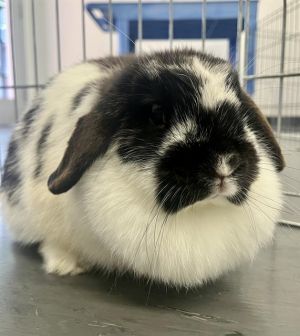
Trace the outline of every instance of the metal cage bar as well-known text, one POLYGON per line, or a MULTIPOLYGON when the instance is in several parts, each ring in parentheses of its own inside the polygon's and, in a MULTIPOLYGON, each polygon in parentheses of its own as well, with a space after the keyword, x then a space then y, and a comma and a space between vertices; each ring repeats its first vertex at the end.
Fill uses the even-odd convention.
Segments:
MULTIPOLYGON (((243 74, 249 75, 248 74, 249 62, 248 56, 249 44, 250 26, 250 0, 246 0, 245 13, 245 28, 244 26, 245 34, 245 42, 244 46, 245 50, 244 52, 245 58, 245 67, 243 70, 243 74)), ((246 82, 243 79, 243 84, 244 86, 246 82)), ((251 60, 249 61, 251 62, 253 61, 251 60)))
MULTIPOLYGON (((243 24, 243 0, 239 0, 238 9, 237 29, 237 39, 236 58, 236 68, 240 73, 241 55, 241 36, 243 24)), ((240 80, 241 78, 241 73, 240 75, 240 80)))
POLYGON ((207 31, 206 31, 207 26, 206 21, 206 8, 207 0, 203 0, 202 3, 201 21, 202 23, 201 37, 202 41, 202 49, 203 53, 205 51, 206 37, 207 31))
MULTIPOLYGON (((280 66, 280 73, 283 74, 284 72, 285 53, 286 47, 286 32, 287 10, 287 1, 283 0, 282 22, 282 26, 281 45, 280 66)), ((284 77, 282 76, 280 77, 279 90, 278 108, 277 127, 277 137, 279 137, 281 132, 282 117, 283 101, 284 85, 283 87, 284 81, 284 77)))
POLYGON ((282 73, 267 75, 252 75, 244 76, 243 79, 247 81, 247 80, 266 79, 286 78, 291 77, 298 77, 300 76, 300 72, 297 72, 293 73, 282 73))
POLYGON ((142 4, 142 0, 138 0, 138 53, 141 54, 142 52, 142 48, 143 30, 143 21, 142 4))
POLYGON ((38 91, 39 82, 38 69, 38 64, 37 45, 36 27, 35 10, 35 4, 34 0, 31 0, 32 18, 32 30, 33 42, 33 46, 34 58, 33 56, 34 62, 34 73, 36 89, 38 91))
POLYGON ((59 0, 57 0, 55 1, 56 21, 56 29, 57 47, 57 56, 58 72, 61 72, 62 68, 61 49, 60 30, 60 13, 59 4, 59 0))
POLYGON ((81 0, 81 8, 82 30, 82 55, 84 62, 87 58, 86 41, 86 29, 85 12, 85 0, 81 0))
POLYGON ((109 50, 111 57, 113 54, 113 13, 112 0, 109 0, 108 12, 109 22, 109 50))
POLYGON ((171 51, 173 48, 174 30, 174 11, 173 0, 169 0, 169 33, 169 44, 171 51))
POLYGON ((15 50, 14 38, 13 19, 13 9, 12 0, 10 0, 9 3, 9 16, 10 36, 11 50, 12 68, 13 80, 14 100, 14 113, 15 121, 18 121, 19 117, 18 109, 18 105, 17 84, 16 69, 15 50))

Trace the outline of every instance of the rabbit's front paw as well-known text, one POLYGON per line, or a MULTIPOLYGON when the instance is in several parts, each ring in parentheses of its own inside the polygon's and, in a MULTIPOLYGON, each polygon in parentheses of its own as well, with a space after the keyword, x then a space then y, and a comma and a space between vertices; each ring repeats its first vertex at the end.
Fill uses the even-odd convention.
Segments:
POLYGON ((79 265, 76 256, 72 252, 65 249, 53 243, 46 243, 44 242, 40 248, 40 252, 43 256, 44 262, 43 269, 48 273, 57 274, 62 276, 65 275, 76 275, 85 272, 84 268, 79 265))

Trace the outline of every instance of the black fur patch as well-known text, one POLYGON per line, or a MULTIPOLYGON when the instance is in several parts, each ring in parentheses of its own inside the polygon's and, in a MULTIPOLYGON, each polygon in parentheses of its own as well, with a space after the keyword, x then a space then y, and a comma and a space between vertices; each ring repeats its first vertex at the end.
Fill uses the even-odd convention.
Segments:
POLYGON ((53 125, 53 121, 51 120, 49 121, 48 121, 44 127, 41 132, 40 137, 37 143, 36 149, 37 159, 37 164, 34 173, 34 177, 37 178, 39 177, 42 171, 43 167, 43 156, 47 142, 47 140, 51 131, 53 125))
POLYGON ((44 86, 44 90, 45 89, 51 86, 56 79, 58 75, 56 74, 54 75, 48 79, 48 80, 44 86))
POLYGON ((9 201, 18 203, 18 199, 15 194, 20 186, 22 180, 18 165, 18 142, 12 139, 9 145, 8 151, 6 159, 4 166, 4 172, 2 178, 2 186, 3 190, 7 193, 8 199, 9 201))
POLYGON ((71 112, 72 112, 77 109, 85 97, 91 92, 93 87, 96 84, 94 83, 90 83, 88 84, 78 92, 76 96, 74 97, 72 105, 72 109, 71 112))
POLYGON ((111 110, 111 97, 107 97, 102 100, 91 112, 78 119, 74 132, 68 142, 68 146, 60 163, 56 170, 51 174, 48 180, 48 186, 50 191, 54 194, 60 194, 66 192, 76 184, 81 178, 84 173, 94 162, 97 158, 104 155, 113 140, 113 137, 119 127, 119 118, 114 119, 111 110))
MULTIPOLYGON (((179 121, 183 121, 193 117, 194 111, 199 108, 198 103, 201 98, 200 88, 202 87, 203 83, 202 79, 193 75, 190 70, 183 67, 170 70, 166 67, 162 67, 158 77, 151 78, 142 65, 141 73, 136 73, 132 70, 129 74, 124 74, 122 80, 119 90, 126 93, 126 99, 123 99, 122 106, 124 113, 122 135, 125 135, 120 143, 119 150, 119 154, 124 162, 131 161, 135 161, 141 163, 145 163, 157 156, 157 150, 166 134, 175 123, 179 121), (153 122, 153 106, 159 106, 160 110, 163 114, 164 124, 158 127, 153 122), (197 96, 198 100, 193 99, 197 96)), ((172 62, 167 56, 162 65, 172 62)))
POLYGON ((242 203, 246 199, 249 188, 251 184, 256 178, 258 170, 257 166, 258 158, 254 147, 244 137, 243 124, 237 118, 237 111, 229 104, 222 104, 217 111, 202 111, 198 113, 197 130, 184 142, 179 142, 172 145, 164 155, 160 158, 156 172, 156 176, 158 181, 157 196, 160 203, 165 210, 170 213, 176 212, 183 208, 206 198, 212 193, 215 186, 215 181, 218 176, 217 167, 220 157, 228 155, 233 155, 237 158, 236 162, 229 163, 234 171, 231 176, 236 179, 238 185, 239 191, 234 197, 229 197, 228 200, 237 205, 242 203))
POLYGON ((41 105, 37 104, 29 110, 28 111, 24 116, 23 121, 22 135, 25 139, 27 137, 31 129, 32 123, 33 123, 40 108, 40 106, 41 105))
POLYGON ((243 115, 247 118, 250 129, 254 131, 256 135, 259 139, 264 147, 267 153, 273 162, 278 172, 282 171, 285 166, 285 161, 281 149, 267 120, 249 96, 247 96, 244 92, 240 92, 240 97, 242 104, 241 115, 243 115))

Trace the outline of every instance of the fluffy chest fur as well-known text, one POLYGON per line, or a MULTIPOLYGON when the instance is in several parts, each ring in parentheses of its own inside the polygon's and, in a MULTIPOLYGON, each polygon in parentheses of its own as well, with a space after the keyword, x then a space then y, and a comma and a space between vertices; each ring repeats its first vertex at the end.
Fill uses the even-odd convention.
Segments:
POLYGON ((252 259, 259 248, 269 242, 272 238, 281 203, 281 193, 279 180, 276 175, 262 168, 259 177, 251 189, 251 197, 245 206, 238 206, 231 204, 226 200, 218 198, 197 203, 174 215, 167 216, 155 203, 154 196, 151 187, 151 176, 140 179, 133 173, 134 167, 124 166, 116 156, 105 163, 100 162, 93 167, 89 173, 88 183, 83 182, 79 184, 73 195, 74 199, 85 197, 80 210, 84 212, 85 227, 82 228, 82 218, 77 222, 84 235, 88 230, 87 238, 82 245, 82 251, 94 264, 103 259, 103 246, 105 251, 104 265, 110 270, 111 264, 107 263, 107 254, 121 270, 130 270, 139 275, 148 276, 167 283, 176 285, 180 284, 188 287, 215 278, 225 271, 229 270, 245 259, 252 259), (263 191, 265 202, 261 203, 258 197, 263 191), (98 248, 89 243, 89 237, 93 237, 92 241, 97 244, 98 248), (99 190, 95 185, 103 185, 99 190))

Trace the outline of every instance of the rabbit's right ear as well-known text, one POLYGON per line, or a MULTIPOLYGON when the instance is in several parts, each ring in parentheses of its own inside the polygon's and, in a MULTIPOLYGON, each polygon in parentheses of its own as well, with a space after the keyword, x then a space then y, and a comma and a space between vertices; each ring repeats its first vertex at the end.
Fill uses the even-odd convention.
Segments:
POLYGON ((79 119, 69 141, 63 157, 58 167, 50 176, 48 180, 48 189, 54 194, 60 194, 66 192, 74 186, 80 179, 84 173, 92 164, 97 158, 105 154, 112 140, 112 138, 117 128, 116 122, 112 120, 106 120, 101 112, 92 112, 79 119))
POLYGON ((277 141, 270 125, 266 118, 259 109, 249 95, 244 92, 241 92, 242 101, 246 109, 248 115, 251 116, 251 122, 252 126, 257 134, 263 138, 272 159, 278 172, 282 171, 285 166, 285 161, 280 147, 277 141))

